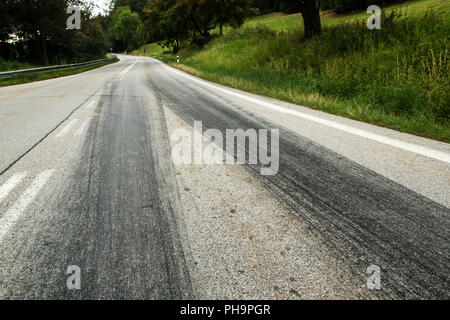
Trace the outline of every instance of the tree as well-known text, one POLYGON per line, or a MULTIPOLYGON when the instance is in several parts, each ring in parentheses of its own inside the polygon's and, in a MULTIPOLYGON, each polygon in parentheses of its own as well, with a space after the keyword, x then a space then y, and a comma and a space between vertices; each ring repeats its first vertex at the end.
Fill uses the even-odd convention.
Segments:
POLYGON ((77 35, 76 39, 80 39, 80 44, 78 48, 74 54, 76 55, 84 60, 87 60, 91 57, 99 57, 104 56, 105 51, 109 49, 107 45, 107 36, 102 22, 106 19, 101 16, 95 17, 86 21, 82 24, 82 28, 77 35))
POLYGON ((11 37, 14 30, 13 25, 11 18, 11 0, 5 0, 0 2, 0 59, 9 59, 13 54, 13 46, 7 42, 11 37))
POLYGON ((251 0, 149 0, 148 6, 144 10, 144 23, 149 41, 157 42, 176 51, 181 47, 182 43, 190 38, 191 42, 201 46, 207 43, 212 37, 211 32, 218 27, 221 34, 225 25, 229 25, 236 28, 242 25, 246 17, 251 14, 250 6, 251 0))
MULTIPOLYGON (((162 17, 169 15, 178 20, 184 20, 183 24, 183 28, 188 30, 193 33, 193 40, 200 45, 207 43, 211 38, 211 31, 218 27, 222 33, 223 26, 228 24, 234 27, 237 27, 243 24, 245 18, 250 14, 250 0, 169 0, 170 5, 165 7, 162 17), (181 15, 177 17, 173 16, 174 11, 181 15)), ((154 0, 149 3, 159 2, 154 0)))
POLYGON ((132 12, 137 12, 142 20, 144 8, 147 6, 148 0, 115 0, 113 6, 114 4, 114 8, 129 6, 132 12))
MULTIPOLYGON (((287 13, 301 12, 304 23, 305 37, 307 39, 313 36, 321 33, 320 8, 320 0, 253 0, 252 5, 258 9, 263 14, 271 12, 281 11, 287 13)), ((337 0, 326 0, 326 6, 330 6, 330 2, 339 1, 337 0)), ((354 1, 352 0, 340 0, 343 1, 354 1)))
POLYGON ((10 35, 13 31, 13 24, 11 18, 11 0, 5 0, 1 2, 0 3, 0 41, 4 41, 9 39, 10 35))
POLYGON ((148 5, 144 11, 144 26, 148 33, 148 37, 150 41, 159 43, 164 47, 170 48, 175 52, 179 50, 181 46, 181 42, 189 37, 189 33, 192 28, 191 24, 187 17, 187 5, 176 0, 150 0, 148 5))
POLYGON ((44 1, 28 0, 2 0, 8 14, 10 28, 19 39, 24 43, 29 43, 33 48, 33 57, 38 56, 42 65, 48 65, 51 58, 60 51, 68 51, 76 36, 80 36, 79 31, 66 30, 67 12, 67 7, 71 5, 77 5, 82 7, 82 18, 83 22, 87 21, 90 16, 89 7, 82 0, 48 0, 44 1), (53 45, 49 53, 49 44, 53 45))
POLYGON ((91 9, 90 2, 79 0, 0 0, 0 54, 7 59, 19 59, 35 63, 39 61, 43 65, 82 61, 104 56, 106 45, 106 41, 104 29, 105 18, 101 17, 91 18, 91 9), (81 6, 81 30, 67 30, 67 8, 71 5, 81 6), (14 37, 14 42, 9 43, 5 41, 14 37))
POLYGON ((113 40, 117 40, 122 48, 118 48, 122 50, 127 50, 131 48, 134 40, 135 42, 136 31, 138 26, 141 22, 138 13, 132 12, 129 6, 115 8, 113 13, 112 18, 110 29, 110 34, 113 40))
POLYGON ((28 0, 19 0, 11 3, 11 14, 19 37, 33 40, 37 47, 41 64, 48 65, 49 61, 47 49, 47 41, 54 38, 59 38, 64 31, 66 26, 66 10, 68 5, 68 1, 64 0, 38 1, 28 0))
POLYGON ((245 19, 251 14, 250 10, 251 0, 218 0, 216 4, 217 6, 217 21, 219 25, 220 34, 223 35, 223 26, 227 24, 235 28, 239 27, 244 23, 245 19))
POLYGON ((201 44, 206 43, 211 39, 211 30, 215 29, 218 23, 217 18, 217 4, 216 0, 179 0, 179 2, 185 6, 187 14, 187 18, 193 27, 193 29, 200 37, 199 42, 200 40, 201 44))
POLYGON ((319 0, 298 0, 299 8, 303 18, 304 26, 305 38, 308 39, 312 37, 321 33, 320 7, 319 0))

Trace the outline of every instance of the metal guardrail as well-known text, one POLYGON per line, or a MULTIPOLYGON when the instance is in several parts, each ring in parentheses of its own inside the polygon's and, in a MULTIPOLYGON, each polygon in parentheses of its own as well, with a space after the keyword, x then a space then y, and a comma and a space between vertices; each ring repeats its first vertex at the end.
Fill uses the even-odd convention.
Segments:
POLYGON ((37 68, 28 69, 11 71, 5 72, 0 72, 0 79, 5 79, 20 76, 31 74, 39 73, 58 70, 68 70, 76 68, 81 67, 87 66, 99 63, 117 60, 117 56, 112 54, 112 58, 107 59, 103 59, 85 62, 81 63, 53 66, 37 68))

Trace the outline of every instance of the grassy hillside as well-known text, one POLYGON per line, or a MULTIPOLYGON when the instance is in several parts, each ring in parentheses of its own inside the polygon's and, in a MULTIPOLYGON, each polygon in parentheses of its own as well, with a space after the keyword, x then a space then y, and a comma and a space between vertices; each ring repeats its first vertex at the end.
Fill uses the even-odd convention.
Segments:
POLYGON ((272 14, 251 19, 238 30, 227 29, 224 36, 217 38, 202 50, 188 48, 181 51, 182 64, 177 65, 173 56, 154 44, 143 47, 133 54, 153 56, 198 76, 230 86, 292 102, 355 119, 443 141, 450 142, 449 62, 450 2, 443 0, 412 1, 384 10, 386 18, 380 30, 368 30, 366 26, 367 14, 339 15, 323 12, 324 32, 322 36, 306 42, 302 41, 302 23, 299 15, 272 14))

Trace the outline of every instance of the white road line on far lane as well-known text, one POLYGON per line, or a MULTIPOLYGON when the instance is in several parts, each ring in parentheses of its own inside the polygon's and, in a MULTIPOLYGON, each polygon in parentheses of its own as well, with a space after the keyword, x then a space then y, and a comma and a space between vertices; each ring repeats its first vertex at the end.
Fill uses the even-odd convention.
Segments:
POLYGON ((62 137, 67 134, 70 129, 80 120, 76 119, 74 119, 70 121, 56 136, 58 138, 62 137))
POLYGON ((16 202, 4 215, 0 217, 0 243, 4 237, 15 224, 23 213, 31 203, 35 199, 39 192, 53 174, 55 170, 51 169, 52 170, 46 170, 40 173, 34 180, 30 186, 25 191, 22 195, 16 202))
POLYGON ((20 173, 16 174, 13 176, 3 184, 0 188, 0 204, 5 197, 19 184, 21 183, 23 179, 27 176, 26 172, 24 173, 20 173))
POLYGON ((377 134, 365 130, 359 129, 333 121, 298 111, 283 107, 264 101, 217 86, 208 83, 202 80, 198 79, 163 64, 168 69, 193 81, 222 92, 259 105, 282 113, 291 115, 308 120, 336 129, 346 132, 381 143, 388 145, 407 151, 448 163, 450 163, 450 154, 442 151, 436 150, 419 145, 402 141, 400 140, 377 134))
POLYGON ((89 119, 86 119, 79 129, 74 133, 74 136, 81 136, 85 130, 91 120, 91 117, 87 118, 89 119))
POLYGON ((117 78, 115 79, 118 80, 123 80, 126 75, 127 75, 137 62, 137 60, 134 60, 134 62, 121 72, 117 78))

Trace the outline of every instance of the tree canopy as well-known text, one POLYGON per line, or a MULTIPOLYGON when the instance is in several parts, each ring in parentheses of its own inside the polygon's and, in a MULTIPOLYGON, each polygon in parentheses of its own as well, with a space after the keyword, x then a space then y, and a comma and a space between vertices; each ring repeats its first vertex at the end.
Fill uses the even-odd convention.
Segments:
POLYGON ((112 39, 116 41, 121 51, 126 50, 132 48, 133 44, 136 40, 136 31, 140 23, 140 19, 138 13, 132 12, 129 6, 123 6, 118 8, 112 13, 112 17, 109 31, 112 39))
POLYGON ((144 11, 144 24, 148 31, 151 40, 159 42, 165 46, 177 50, 183 41, 190 39, 195 43, 202 45, 208 42, 211 38, 211 31, 217 28, 222 32, 223 26, 228 25, 234 27, 238 27, 242 25, 245 19, 250 13, 250 0, 149 0, 148 5, 144 11))
POLYGON ((142 19, 143 12, 148 3, 148 0, 114 0, 113 6, 116 8, 128 6, 132 12, 136 12, 142 19))
POLYGON ((107 46, 102 17, 92 18, 90 6, 86 2, 79 0, 48 0, 44 1, 26 0, 2 0, 0 7, 0 53, 3 59, 17 59, 33 61, 38 61, 42 64, 56 63, 85 60, 96 57, 103 56, 107 46), (67 30, 67 8, 72 5, 81 6, 81 30, 67 30), (7 41, 14 37, 15 41, 7 41))
POLYGON ((245 19, 256 12, 263 13, 278 11, 289 13, 301 12, 305 29, 305 37, 308 38, 321 33, 320 9, 333 10, 337 12, 345 12, 367 8, 369 3, 382 5, 402 1, 400 0, 276 0, 112 0, 110 14, 106 17, 93 17, 91 8, 88 1, 78 0, 0 0, 0 54, 3 59, 17 59, 37 61, 43 64, 77 61, 102 56, 108 48, 112 47, 117 51, 133 50, 146 43, 157 42, 176 51, 186 44, 190 43, 202 46, 212 39, 214 33, 222 34, 224 26, 238 27, 242 25, 245 19), (81 6, 82 10, 81 30, 66 30, 66 23, 68 16, 66 10, 69 5, 81 6))

